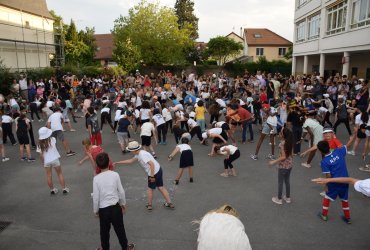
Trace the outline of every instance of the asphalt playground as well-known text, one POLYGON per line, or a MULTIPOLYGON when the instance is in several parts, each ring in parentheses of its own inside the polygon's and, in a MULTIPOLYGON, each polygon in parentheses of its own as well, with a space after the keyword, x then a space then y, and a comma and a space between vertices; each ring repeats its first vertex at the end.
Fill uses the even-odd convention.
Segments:
MULTIPOLYGON (((258 161, 251 160, 249 155, 253 153, 259 136, 258 129, 255 129, 255 143, 240 145, 241 158, 234 163, 239 176, 226 178, 219 175, 223 170, 223 156, 209 157, 210 146, 202 146, 196 137, 191 144, 195 159, 194 176, 194 183, 189 183, 186 171, 178 186, 172 184, 178 168, 179 156, 169 163, 166 158, 176 145, 172 134, 168 135, 168 144, 156 146, 157 155, 164 172, 165 185, 168 189, 175 205, 176 210, 168 210, 162 206, 164 201, 158 191, 154 193, 153 212, 146 211, 146 176, 139 164, 120 166, 115 170, 120 174, 127 198, 127 213, 123 217, 129 242, 134 242, 138 250, 183 250, 196 249, 197 231, 198 226, 192 222, 200 219, 208 211, 224 204, 229 204, 238 210, 253 249, 370 249, 370 199, 350 189, 350 204, 352 224, 347 226, 341 219, 342 212, 340 201, 332 202, 329 212, 329 221, 323 222, 316 215, 321 209, 321 196, 322 186, 314 184, 309 180, 320 176, 319 155, 315 157, 310 170, 299 165, 304 160, 295 155, 291 179, 292 204, 275 205, 270 199, 277 194, 277 168, 267 166, 268 160, 264 157, 271 151, 267 139, 261 148, 258 161)), ((61 157, 62 167, 67 185, 70 189, 69 195, 58 194, 52 197, 47 186, 45 172, 39 160, 33 163, 27 163, 19 161, 19 149, 6 144, 6 150, 11 160, 4 163, 0 161, 0 222, 12 222, 9 226, 0 232, 0 250, 27 249, 33 250, 74 249, 96 249, 100 244, 98 219, 93 215, 91 194, 92 190, 92 171, 89 161, 78 167, 78 162, 83 156, 81 140, 87 136, 82 117, 73 125, 78 132, 64 132, 72 149, 78 153, 74 157, 61 157)), ((103 146, 114 161, 130 158, 130 154, 122 155, 115 134, 105 125, 103 133, 103 146)), ((347 165, 351 176, 359 178, 370 178, 370 174, 357 169, 364 164, 360 156, 347 155, 347 165)), ((344 144, 348 139, 348 135, 343 126, 339 128, 338 137, 344 144)), ((111 233, 111 249, 119 249, 118 241, 112 228, 111 233)), ((42 123, 34 121, 35 135, 42 123)), ((56 176, 54 174, 54 185, 60 189, 56 176)), ((138 139, 139 135, 132 134, 133 139, 138 139)), ((60 153, 65 152, 59 144, 60 153)), ((362 153, 362 144, 357 151, 362 153)), ((309 147, 306 142, 302 148, 309 147)), ((240 130, 236 134, 240 139, 240 130)))

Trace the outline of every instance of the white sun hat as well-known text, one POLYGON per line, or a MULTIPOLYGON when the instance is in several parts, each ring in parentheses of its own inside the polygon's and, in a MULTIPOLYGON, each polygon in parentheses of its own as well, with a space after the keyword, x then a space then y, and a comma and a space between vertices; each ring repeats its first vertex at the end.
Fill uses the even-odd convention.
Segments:
POLYGON ((38 132, 39 134, 39 140, 43 140, 49 138, 52 134, 52 130, 46 127, 41 127, 38 132))

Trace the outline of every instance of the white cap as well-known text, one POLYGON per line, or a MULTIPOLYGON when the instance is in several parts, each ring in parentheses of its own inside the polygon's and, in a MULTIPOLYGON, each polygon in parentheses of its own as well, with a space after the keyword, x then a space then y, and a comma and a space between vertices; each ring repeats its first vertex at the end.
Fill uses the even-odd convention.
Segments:
POLYGON ((360 180, 356 182, 355 181, 354 187, 356 191, 360 192, 365 195, 368 196, 370 196, 370 179, 366 179, 364 180, 360 180))
POLYGON ((189 113, 189 117, 190 117, 194 118, 196 114, 194 111, 193 111, 189 113))
POLYGON ((328 95, 327 93, 322 95, 327 98, 329 97, 329 94, 328 95))
POLYGON ((334 133, 334 132, 333 128, 324 128, 322 133, 324 134, 325 133, 334 133))
POLYGON ((276 113, 277 112, 276 108, 272 107, 270 109, 271 114, 272 113, 276 113))

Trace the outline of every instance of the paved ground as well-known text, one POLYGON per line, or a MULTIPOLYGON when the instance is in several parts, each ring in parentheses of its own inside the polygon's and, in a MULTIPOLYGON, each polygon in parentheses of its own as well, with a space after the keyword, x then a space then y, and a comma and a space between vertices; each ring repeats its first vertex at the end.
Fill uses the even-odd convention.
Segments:
MULTIPOLYGON (((369 249, 370 200, 350 189, 350 202, 353 224, 348 226, 340 220, 341 212, 340 202, 331 203, 328 222, 321 222, 316 215, 321 207, 320 186, 310 183, 311 178, 320 176, 319 157, 315 158, 312 169, 307 169, 300 166, 302 160, 298 157, 294 159, 294 167, 291 178, 292 204, 276 205, 271 202, 271 197, 277 194, 277 170, 268 166, 264 156, 269 153, 268 141, 263 145, 258 162, 251 160, 249 156, 254 150, 256 144, 241 145, 242 156, 235 164, 238 173, 238 177, 226 178, 218 176, 223 167, 222 157, 209 158, 207 154, 211 147, 200 146, 196 138, 193 143, 195 162, 195 183, 188 183, 186 174, 176 188, 172 183, 178 168, 178 157, 172 162, 167 162, 167 156, 176 144, 171 134, 168 146, 157 146, 159 160, 164 170, 165 183, 176 205, 176 210, 169 211, 161 207, 163 201, 159 193, 155 193, 154 211, 148 213, 145 208, 146 177, 142 169, 137 165, 119 167, 117 171, 120 175, 126 192, 128 207, 124 220, 129 240, 136 243, 138 249, 196 249, 197 227, 191 222, 200 218, 208 211, 226 203, 235 207, 239 212, 253 249, 369 249)), ((76 126, 78 132, 66 134, 71 146, 78 154, 73 157, 63 157, 61 161, 66 181, 71 190, 70 194, 49 196, 44 170, 39 161, 31 164, 18 161, 18 149, 6 146, 12 160, 5 163, 0 162, 0 219, 14 222, 6 230, 0 233, 0 249, 95 249, 99 244, 99 224, 92 212, 92 171, 87 162, 81 167, 76 166, 82 155, 81 140, 87 135, 82 126, 82 119, 76 126)), ((128 158, 130 155, 121 155, 115 136, 105 129, 103 136, 104 147, 115 161, 128 158)), ((369 178, 369 174, 357 170, 363 164, 359 157, 348 156, 347 161, 350 175, 361 178, 369 178)), ((112 230, 111 245, 113 249, 119 249, 117 239, 112 230)), ((344 142, 349 138, 341 127, 339 138, 344 142)), ((40 125, 35 121, 35 127, 40 125)))

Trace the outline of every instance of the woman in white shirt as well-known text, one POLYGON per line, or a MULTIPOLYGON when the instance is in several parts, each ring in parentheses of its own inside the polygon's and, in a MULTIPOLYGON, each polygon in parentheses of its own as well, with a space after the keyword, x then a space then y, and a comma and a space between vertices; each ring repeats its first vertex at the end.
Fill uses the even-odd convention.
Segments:
POLYGON ((142 106, 140 110, 140 115, 141 123, 144 124, 145 122, 149 122, 151 118, 151 114, 150 105, 148 101, 144 101, 142 104, 142 106))

